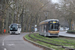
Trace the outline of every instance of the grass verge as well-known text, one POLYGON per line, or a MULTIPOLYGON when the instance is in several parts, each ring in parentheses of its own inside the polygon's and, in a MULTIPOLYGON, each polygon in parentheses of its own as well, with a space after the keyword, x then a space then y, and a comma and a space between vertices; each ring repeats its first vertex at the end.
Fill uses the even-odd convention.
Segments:
MULTIPOLYGON (((39 39, 43 41, 49 42, 55 44, 57 44, 65 46, 72 48, 75 48, 74 44, 75 46, 75 40, 73 39, 61 38, 52 38, 41 36, 40 36, 37 32, 35 37, 34 34, 29 35, 34 38, 39 39), (47 40, 43 40, 45 39, 49 39, 47 40), (39 36, 41 38, 38 38, 39 36), (36 37, 37 35, 38 37, 36 37), (44 39, 42 39, 43 37, 44 39), (69 45, 68 46, 68 44, 69 44, 69 45)), ((27 34, 25 37, 25 38, 29 40, 33 41, 42 45, 52 48, 56 50, 66 50, 62 48, 61 47, 48 44, 35 40, 34 40, 29 37, 28 36, 27 34)))

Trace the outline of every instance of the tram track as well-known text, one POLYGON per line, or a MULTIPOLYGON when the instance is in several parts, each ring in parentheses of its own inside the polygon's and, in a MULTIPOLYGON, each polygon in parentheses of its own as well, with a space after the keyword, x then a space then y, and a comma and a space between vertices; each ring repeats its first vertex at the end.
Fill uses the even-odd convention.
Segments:
MULTIPOLYGON (((30 33, 28 36, 35 41, 39 41, 44 43, 56 46, 58 46, 65 49, 67 48, 69 50, 75 50, 75 49, 63 46, 64 45, 60 45, 52 43, 45 41, 38 39, 32 37, 30 33)), ((42 39, 46 40, 50 40, 48 39, 46 39, 36 36, 34 33, 34 37, 35 36, 42 39)), ((56 42, 55 40, 54 42, 56 42)))
MULTIPOLYGON (((50 39, 45 39, 43 40, 48 40, 54 42, 63 44, 72 45, 70 44, 64 43, 55 41, 50 39)), ((44 39, 40 37, 35 34, 33 35, 39 38, 44 39)), ((63 41, 67 41, 67 42, 69 41, 65 40, 63 41)), ((59 40, 61 40, 60 38, 59 40)), ((75 46, 74 44, 73 46, 75 46)))

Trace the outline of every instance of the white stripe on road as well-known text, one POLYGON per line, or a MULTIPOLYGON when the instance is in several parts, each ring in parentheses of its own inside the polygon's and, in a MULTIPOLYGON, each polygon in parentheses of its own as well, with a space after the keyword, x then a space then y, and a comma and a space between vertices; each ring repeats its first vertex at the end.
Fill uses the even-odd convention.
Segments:
POLYGON ((4 42, 3 41, 2 46, 4 46, 4 42))
POLYGON ((9 46, 15 46, 15 44, 6 44, 9 46))
POLYGON ((4 50, 7 50, 5 47, 4 50))
POLYGON ((4 45, 4 43, 5 39, 9 37, 10 36, 8 36, 4 38, 2 44, 3 47, 4 45))

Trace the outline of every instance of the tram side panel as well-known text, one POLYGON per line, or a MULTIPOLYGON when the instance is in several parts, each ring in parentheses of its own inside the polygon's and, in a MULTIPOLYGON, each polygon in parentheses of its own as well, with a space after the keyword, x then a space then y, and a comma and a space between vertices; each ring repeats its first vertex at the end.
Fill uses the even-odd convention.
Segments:
POLYGON ((42 35, 43 35, 43 25, 41 25, 40 28, 39 34, 42 35))
MULTIPOLYGON (((51 30, 50 28, 54 27, 53 26, 49 26, 49 24, 45 24, 47 25, 41 25, 40 28, 40 34, 46 36, 59 36, 59 29, 57 30, 51 30)), ((58 25, 58 27, 59 27, 59 26, 58 25)))
POLYGON ((47 35, 47 30, 46 25, 41 25, 39 30, 39 34, 45 36, 43 35, 47 35))

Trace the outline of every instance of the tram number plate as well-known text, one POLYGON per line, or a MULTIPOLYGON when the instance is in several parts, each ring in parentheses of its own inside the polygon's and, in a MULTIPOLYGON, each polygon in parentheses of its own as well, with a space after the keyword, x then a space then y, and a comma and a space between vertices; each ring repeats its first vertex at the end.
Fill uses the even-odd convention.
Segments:
POLYGON ((52 22, 55 23, 57 22, 52 22))

